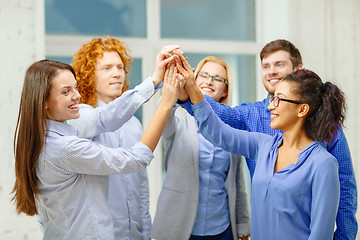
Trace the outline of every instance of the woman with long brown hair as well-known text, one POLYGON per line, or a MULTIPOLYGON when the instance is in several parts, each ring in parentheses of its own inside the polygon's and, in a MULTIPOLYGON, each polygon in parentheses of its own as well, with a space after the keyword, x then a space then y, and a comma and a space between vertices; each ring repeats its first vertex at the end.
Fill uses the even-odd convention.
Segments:
POLYGON ((80 97, 77 88, 74 71, 70 65, 50 60, 41 60, 31 65, 26 73, 21 98, 18 120, 15 135, 15 166, 16 180, 13 190, 17 212, 29 215, 39 215, 39 221, 42 225, 45 239, 114 239, 113 226, 107 199, 108 183, 108 176, 113 174, 135 172, 148 166, 153 157, 153 152, 158 142, 171 110, 178 97, 179 83, 176 77, 176 70, 173 65, 165 73, 162 99, 151 122, 141 138, 134 146, 128 149, 104 147, 96 144, 90 140, 79 138, 75 129, 66 123, 67 120, 78 118, 80 97))

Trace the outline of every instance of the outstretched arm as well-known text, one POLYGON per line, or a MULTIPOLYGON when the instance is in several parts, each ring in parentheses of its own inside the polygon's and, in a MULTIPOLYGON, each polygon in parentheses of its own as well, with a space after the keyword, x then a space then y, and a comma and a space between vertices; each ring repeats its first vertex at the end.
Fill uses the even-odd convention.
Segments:
POLYGON ((246 128, 249 110, 249 105, 245 106, 246 105, 237 106, 233 108, 225 104, 219 103, 209 96, 203 96, 200 90, 196 85, 194 77, 193 70, 189 64, 184 56, 178 55, 181 61, 175 60, 177 63, 177 67, 182 75, 186 78, 185 92, 180 92, 179 102, 182 107, 188 111, 190 115, 194 115, 191 107, 191 103, 195 104, 201 101, 205 97, 206 100, 210 105, 218 117, 224 122, 232 127, 242 130, 248 130, 246 128), (188 100, 189 96, 191 100, 188 100))
POLYGON ((164 78, 164 85, 162 89, 162 96, 161 100, 153 117, 150 123, 146 129, 140 141, 150 148, 153 152, 160 138, 165 126, 171 111, 178 98, 179 94, 179 80, 177 75, 175 66, 172 63, 166 70, 164 78))

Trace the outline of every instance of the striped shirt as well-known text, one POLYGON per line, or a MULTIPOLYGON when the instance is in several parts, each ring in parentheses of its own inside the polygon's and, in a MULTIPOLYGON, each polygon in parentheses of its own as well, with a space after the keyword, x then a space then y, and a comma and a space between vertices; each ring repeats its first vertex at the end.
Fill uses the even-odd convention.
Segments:
POLYGON ((36 170, 40 192, 37 204, 39 212, 39 220, 44 232, 44 239, 103 239, 109 240, 114 239, 113 225, 108 202, 108 193, 109 175, 121 173, 129 173, 145 169, 153 158, 153 153, 147 146, 140 142, 136 143, 132 148, 125 150, 121 148, 114 149, 95 144, 90 140, 79 138, 77 130, 67 124, 48 120, 48 128, 45 144, 36 166, 36 170))

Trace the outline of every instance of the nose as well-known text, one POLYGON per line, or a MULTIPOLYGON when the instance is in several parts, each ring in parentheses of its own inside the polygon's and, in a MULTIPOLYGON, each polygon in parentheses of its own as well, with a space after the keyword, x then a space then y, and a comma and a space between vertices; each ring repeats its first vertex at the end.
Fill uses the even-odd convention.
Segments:
POLYGON ((114 67, 113 72, 113 77, 119 78, 121 76, 122 70, 121 70, 116 67, 114 67))
POLYGON ((212 76, 209 76, 206 80, 205 82, 209 85, 212 85, 214 80, 212 76))
POLYGON ((271 67, 270 65, 269 74, 272 75, 277 74, 277 70, 276 66, 272 65, 271 67))
POLYGON ((79 90, 75 90, 74 95, 72 97, 73 100, 80 100, 81 96, 78 91, 79 90))
POLYGON ((268 110, 270 111, 274 109, 275 109, 275 107, 273 103, 273 102, 274 101, 270 102, 268 106, 268 110))

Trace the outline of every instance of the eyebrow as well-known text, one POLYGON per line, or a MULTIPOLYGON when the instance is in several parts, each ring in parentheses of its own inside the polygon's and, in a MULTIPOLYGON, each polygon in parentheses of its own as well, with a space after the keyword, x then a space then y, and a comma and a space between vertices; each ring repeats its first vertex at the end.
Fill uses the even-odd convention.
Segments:
MULTIPOLYGON (((273 62, 276 64, 281 63, 285 63, 288 61, 284 60, 281 60, 273 62)), ((262 65, 266 65, 271 63, 268 62, 264 62, 266 63, 262 63, 262 65)))
POLYGON ((280 96, 279 95, 284 97, 288 97, 286 95, 280 92, 281 93, 277 93, 276 96, 280 96))

